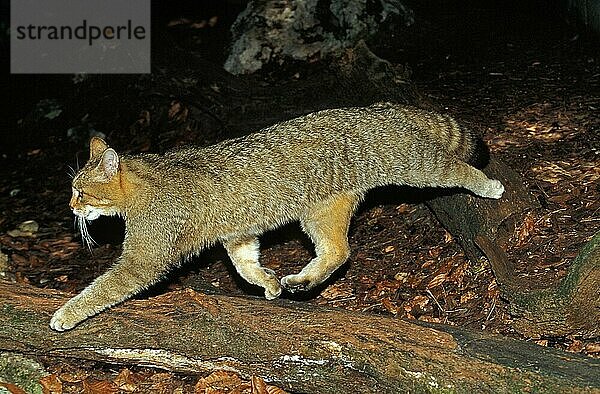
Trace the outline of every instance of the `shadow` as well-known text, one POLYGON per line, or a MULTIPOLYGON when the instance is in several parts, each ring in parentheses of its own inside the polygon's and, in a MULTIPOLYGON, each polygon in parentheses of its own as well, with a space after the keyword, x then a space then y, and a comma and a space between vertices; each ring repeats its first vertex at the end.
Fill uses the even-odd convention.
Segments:
POLYGON ((101 216, 88 225, 88 229, 91 236, 98 245, 103 245, 107 244, 114 245, 119 245, 124 241, 125 233, 125 223, 122 218, 116 217, 101 216))

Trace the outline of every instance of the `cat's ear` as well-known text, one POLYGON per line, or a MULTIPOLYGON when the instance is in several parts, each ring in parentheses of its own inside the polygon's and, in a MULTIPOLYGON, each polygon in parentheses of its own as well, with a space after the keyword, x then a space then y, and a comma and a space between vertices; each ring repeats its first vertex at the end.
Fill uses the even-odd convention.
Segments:
POLYGON ((95 136, 91 138, 90 143, 90 158, 94 158, 99 157, 102 153, 108 149, 108 146, 104 140, 98 137, 95 136))
POLYGON ((112 148, 108 148, 103 152, 101 161, 99 165, 101 169, 107 178, 110 179, 118 172, 119 166, 119 158, 116 152, 112 148))

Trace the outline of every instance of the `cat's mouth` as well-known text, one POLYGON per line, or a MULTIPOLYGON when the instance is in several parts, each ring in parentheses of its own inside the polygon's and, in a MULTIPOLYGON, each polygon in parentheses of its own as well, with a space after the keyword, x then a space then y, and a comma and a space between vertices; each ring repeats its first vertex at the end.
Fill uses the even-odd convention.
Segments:
POLYGON ((98 210, 93 209, 89 209, 81 210, 76 209, 72 212, 78 217, 84 219, 88 221, 92 221, 100 217, 102 213, 98 210))
POLYGON ((101 216, 100 212, 98 211, 90 211, 87 216, 85 220, 92 221, 96 219, 101 216))

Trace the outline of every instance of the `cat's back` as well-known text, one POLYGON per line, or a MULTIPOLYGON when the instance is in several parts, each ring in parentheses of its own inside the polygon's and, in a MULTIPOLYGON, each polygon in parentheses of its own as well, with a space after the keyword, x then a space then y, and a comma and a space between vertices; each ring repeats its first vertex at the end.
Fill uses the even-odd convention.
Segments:
POLYGON ((468 130, 462 127, 450 116, 413 107, 387 103, 378 103, 367 107, 327 109, 284 121, 243 137, 224 141, 207 147, 188 146, 170 151, 161 156, 155 155, 140 156, 140 160, 146 162, 150 177, 164 177, 167 173, 172 177, 191 181, 204 175, 216 179, 225 179, 229 176, 256 175, 268 179, 288 174, 295 177, 314 173, 316 168, 326 176, 329 168, 336 173, 340 167, 359 174, 381 161, 401 167, 407 157, 416 156, 433 161, 436 155, 449 153, 465 159, 469 157, 473 148, 473 138, 468 130))

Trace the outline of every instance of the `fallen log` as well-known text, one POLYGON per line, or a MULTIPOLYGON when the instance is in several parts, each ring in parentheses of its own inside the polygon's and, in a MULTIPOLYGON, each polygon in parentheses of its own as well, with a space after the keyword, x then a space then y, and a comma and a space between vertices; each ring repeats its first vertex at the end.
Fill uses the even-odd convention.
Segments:
POLYGON ((482 199, 467 193, 445 193, 425 203, 431 209, 443 226, 454 236, 469 258, 473 261, 477 261, 483 256, 488 258, 498 283, 502 287, 511 287, 520 283, 515 270, 505 253, 505 248, 509 239, 523 222, 527 214, 539 208, 539 204, 526 188, 522 178, 507 165, 493 158, 483 171, 491 178, 500 180, 505 187, 505 194, 498 200, 482 199))
POLYGON ((271 302, 258 299, 203 295, 192 290, 176 291, 145 300, 131 300, 83 323, 73 330, 63 333, 51 331, 48 325, 51 314, 70 297, 59 291, 40 289, 25 285, 0 282, 0 350, 27 354, 95 360, 121 364, 153 366, 187 373, 205 373, 217 370, 234 371, 245 377, 256 375, 275 385, 294 392, 347 393, 394 393, 410 391, 503 392, 511 391, 564 392, 585 388, 600 388, 600 361, 516 340, 440 325, 422 325, 394 318, 347 311, 282 300, 271 302))
POLYGON ((600 336, 600 233, 595 236, 570 266, 568 275, 557 284, 540 289, 532 289, 530 284, 518 276, 516 262, 510 260, 506 253, 508 241, 528 215, 539 209, 539 204, 526 188, 521 177, 506 165, 493 159, 484 171, 490 177, 501 181, 507 190, 501 200, 484 200, 462 193, 444 195, 427 202, 429 207, 448 230, 458 241, 469 258, 475 261, 484 256, 489 260, 503 297, 509 301, 511 313, 515 318, 513 327, 525 336, 534 337, 575 335, 584 338, 592 338, 600 336))
POLYGON ((511 312, 515 317, 514 327, 519 331, 539 336, 551 336, 574 335, 584 338, 593 338, 600 337, 600 231, 582 248, 579 254, 571 264, 567 275, 559 282, 557 286, 525 292, 521 291, 512 294, 510 298, 511 304, 511 312))

